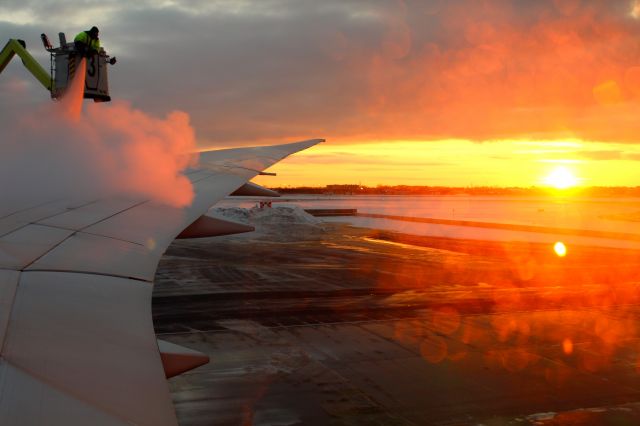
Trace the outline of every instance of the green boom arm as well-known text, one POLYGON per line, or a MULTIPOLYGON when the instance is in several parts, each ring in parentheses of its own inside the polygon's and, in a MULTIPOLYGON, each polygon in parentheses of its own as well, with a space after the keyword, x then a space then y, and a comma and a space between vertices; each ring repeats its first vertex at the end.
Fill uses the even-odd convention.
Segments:
POLYGON ((50 91, 53 89, 53 83, 49 73, 38 63, 16 39, 10 39, 0 53, 0 73, 1 73, 16 53, 21 58, 24 65, 27 69, 44 87, 50 91))

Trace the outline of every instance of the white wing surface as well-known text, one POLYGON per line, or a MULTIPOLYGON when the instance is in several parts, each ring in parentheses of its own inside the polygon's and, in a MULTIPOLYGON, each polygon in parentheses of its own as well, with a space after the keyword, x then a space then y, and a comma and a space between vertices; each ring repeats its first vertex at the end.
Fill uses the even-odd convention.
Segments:
POLYGON ((144 200, 110 199, 75 204, 63 201, 23 206, 18 210, 0 209, 0 425, 173 425, 177 424, 153 327, 151 313, 152 282, 159 259, 173 239, 198 219, 215 203, 242 186, 261 171, 292 153, 308 148, 322 141, 318 139, 283 145, 201 152, 199 169, 188 172, 196 196, 188 208, 176 208, 144 200))

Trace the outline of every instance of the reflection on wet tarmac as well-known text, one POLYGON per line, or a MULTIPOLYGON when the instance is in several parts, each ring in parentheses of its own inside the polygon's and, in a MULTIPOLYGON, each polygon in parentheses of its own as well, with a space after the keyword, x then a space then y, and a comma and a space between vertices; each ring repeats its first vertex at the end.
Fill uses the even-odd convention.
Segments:
POLYGON ((179 241, 172 246, 158 268, 154 298, 154 324, 161 338, 208 353, 213 362, 169 381, 181 425, 299 424, 322 425, 380 424, 389 425, 454 424, 558 424, 579 420, 592 424, 621 419, 623 425, 640 422, 640 333, 637 325, 640 314, 637 252, 575 247, 562 259, 548 245, 483 243, 384 235, 339 227, 311 240, 275 244, 230 237, 206 241, 179 241), (396 241, 400 244, 386 244, 379 241, 396 241))

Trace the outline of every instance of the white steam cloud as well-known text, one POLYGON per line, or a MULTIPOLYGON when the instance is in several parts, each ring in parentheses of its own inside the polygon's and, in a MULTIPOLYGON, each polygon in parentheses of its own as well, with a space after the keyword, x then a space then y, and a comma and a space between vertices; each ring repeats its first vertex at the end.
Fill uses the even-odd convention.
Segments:
POLYGON ((11 204, 17 205, 55 199, 90 200, 113 196, 126 196, 152 200, 176 206, 187 206, 194 196, 190 181, 180 172, 197 161, 195 136, 186 113, 178 111, 172 112, 162 119, 153 117, 122 102, 96 104, 82 101, 82 88, 85 82, 78 79, 61 102, 49 102, 34 111, 13 109, 0 144, 0 194, 3 200, 3 211, 11 204))

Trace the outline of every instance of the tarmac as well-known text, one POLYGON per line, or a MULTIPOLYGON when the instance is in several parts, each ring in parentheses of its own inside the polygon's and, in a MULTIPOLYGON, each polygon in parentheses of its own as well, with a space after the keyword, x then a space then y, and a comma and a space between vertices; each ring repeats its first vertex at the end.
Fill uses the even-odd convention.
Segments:
POLYGON ((211 363, 169 380, 180 425, 471 425, 640 424, 640 332, 639 251, 569 247, 567 257, 557 257, 550 246, 521 243, 496 243, 409 236, 327 223, 308 232, 176 241, 169 249, 158 267, 153 303, 154 322, 159 338, 202 351, 211 357, 211 363))

